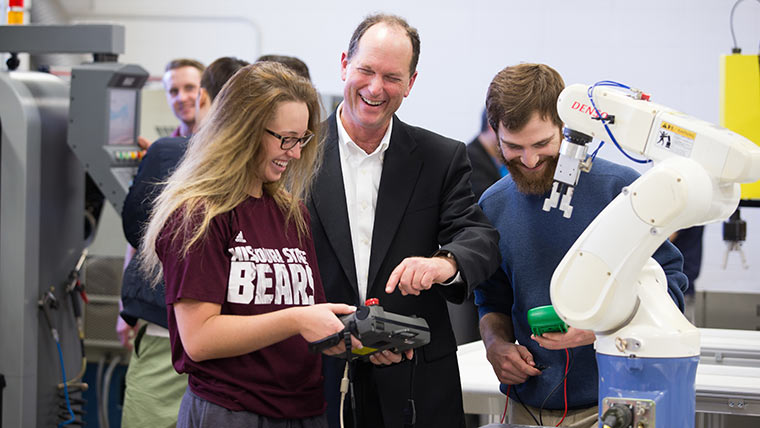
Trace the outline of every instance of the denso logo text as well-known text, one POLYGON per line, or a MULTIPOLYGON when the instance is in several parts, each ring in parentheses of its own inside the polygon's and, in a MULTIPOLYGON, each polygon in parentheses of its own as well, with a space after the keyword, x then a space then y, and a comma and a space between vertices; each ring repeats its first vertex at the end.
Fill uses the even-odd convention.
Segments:
MULTIPOLYGON (((571 110, 576 110, 582 113, 586 113, 593 118, 596 118, 597 116, 593 106, 584 104, 577 101, 574 101, 571 106, 571 110)), ((601 116, 605 118, 609 115, 605 112, 601 112, 601 116)))

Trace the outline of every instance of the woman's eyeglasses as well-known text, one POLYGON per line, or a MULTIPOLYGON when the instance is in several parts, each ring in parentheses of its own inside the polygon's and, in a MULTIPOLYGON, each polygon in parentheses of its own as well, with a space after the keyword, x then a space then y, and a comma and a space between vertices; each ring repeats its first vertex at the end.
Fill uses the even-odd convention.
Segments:
POLYGON ((307 131, 307 134, 302 137, 297 137, 283 136, 276 133, 266 128, 265 131, 276 138, 280 139, 281 143, 280 145, 281 149, 286 150, 290 150, 298 144, 301 148, 305 146, 311 141, 314 136, 313 132, 307 131))

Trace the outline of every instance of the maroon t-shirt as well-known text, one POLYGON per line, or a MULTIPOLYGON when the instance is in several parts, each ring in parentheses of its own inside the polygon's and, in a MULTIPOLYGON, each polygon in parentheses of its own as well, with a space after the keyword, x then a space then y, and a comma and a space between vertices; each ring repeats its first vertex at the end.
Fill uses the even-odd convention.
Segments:
POLYGON ((179 335, 173 304, 182 298, 221 304, 221 314, 256 315, 291 307, 326 302, 319 275, 313 243, 310 236, 299 242, 295 225, 292 221, 285 228, 285 217, 271 197, 266 195, 261 198, 250 197, 230 212, 218 215, 211 222, 205 237, 190 249, 186 257, 179 259, 179 239, 173 243, 168 239, 170 227, 165 227, 156 243, 156 250, 163 264, 173 365, 178 372, 189 373, 189 386, 196 395, 231 410, 244 410, 272 418, 301 418, 322 415, 325 410, 321 370, 321 357, 308 351, 306 341, 299 335, 246 355, 195 362, 185 352, 179 335))

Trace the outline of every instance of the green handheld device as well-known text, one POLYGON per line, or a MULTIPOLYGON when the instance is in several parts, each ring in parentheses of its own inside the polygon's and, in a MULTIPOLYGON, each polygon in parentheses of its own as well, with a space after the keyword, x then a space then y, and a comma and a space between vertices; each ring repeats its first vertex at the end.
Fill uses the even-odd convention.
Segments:
POLYGON ((527 319, 532 332, 536 337, 548 332, 567 332, 568 326, 557 314, 552 305, 547 305, 530 309, 527 314, 527 319))

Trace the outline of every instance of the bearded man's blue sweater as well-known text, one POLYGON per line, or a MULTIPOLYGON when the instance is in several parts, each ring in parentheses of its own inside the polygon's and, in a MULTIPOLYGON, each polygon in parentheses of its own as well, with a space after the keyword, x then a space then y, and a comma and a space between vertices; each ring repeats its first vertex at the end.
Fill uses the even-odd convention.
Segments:
MULTIPOLYGON (((546 212, 542 210, 544 200, 548 195, 529 195, 519 192, 511 176, 506 176, 489 188, 480 199, 480 206, 500 234, 499 247, 503 261, 499 269, 490 280, 482 284, 475 290, 476 302, 481 317, 489 312, 500 312, 511 317, 517 342, 527 347, 537 364, 547 366, 540 376, 531 377, 525 383, 512 386, 511 399, 516 398, 515 389, 525 404, 539 408, 550 393, 563 379, 566 355, 563 350, 546 350, 532 340, 526 312, 531 308, 551 304, 549 288, 553 272, 566 253, 592 220, 628 185, 640 175, 630 168, 597 158, 590 172, 582 174, 573 194, 573 211, 570 219, 564 218, 561 211, 556 209, 546 212)), ((571 349, 572 365, 568 373, 567 386, 568 409, 592 407, 597 404, 598 374, 593 345, 571 349)), ((682 273, 683 257, 676 247, 666 240, 653 255, 667 275, 669 293, 679 308, 683 311, 683 293, 687 286, 687 277, 682 273)), ((563 389, 560 385, 547 401, 543 408, 555 410, 564 408, 563 389)), ((501 390, 506 393, 506 385, 501 385, 501 390)))

